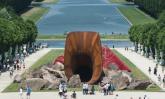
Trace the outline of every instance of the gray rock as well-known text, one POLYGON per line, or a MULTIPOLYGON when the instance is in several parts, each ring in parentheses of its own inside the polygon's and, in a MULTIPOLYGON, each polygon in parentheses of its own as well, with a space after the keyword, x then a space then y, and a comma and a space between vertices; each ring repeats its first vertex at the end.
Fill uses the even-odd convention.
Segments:
POLYGON ((34 71, 32 74, 32 78, 43 78, 43 76, 42 72, 43 74, 42 70, 36 70, 38 71, 34 71))
POLYGON ((14 76, 14 83, 21 83, 22 79, 21 75, 18 74, 14 76))
POLYGON ((40 90, 43 88, 44 88, 44 87, 48 82, 49 81, 39 78, 31 78, 26 80, 27 85, 29 85, 32 89, 33 90, 35 91, 40 90))
POLYGON ((120 71, 112 70, 113 71, 109 71, 107 72, 107 76, 102 79, 104 80, 100 81, 104 84, 109 83, 111 81, 114 85, 116 89, 117 90, 121 90, 126 89, 129 84, 132 80, 131 76, 128 74, 124 72, 120 71))
POLYGON ((64 78, 65 76, 65 75, 64 71, 55 70, 52 68, 45 68, 45 70, 46 70, 50 73, 57 77, 58 78, 64 78))
POLYGON ((64 65, 62 63, 58 62, 54 65, 52 65, 52 68, 55 70, 63 71, 64 69, 64 65))
POLYGON ((53 90, 58 89, 59 85, 61 81, 60 79, 56 79, 56 81, 50 83, 48 87, 46 87, 50 90, 53 90))
POLYGON ((134 90, 145 90, 151 83, 151 81, 147 80, 136 80, 132 82, 131 82, 129 86, 128 85, 127 89, 134 90))
POLYGON ((68 86, 73 88, 78 87, 82 86, 81 85, 81 83, 80 76, 78 75, 74 75, 69 79, 68 86))

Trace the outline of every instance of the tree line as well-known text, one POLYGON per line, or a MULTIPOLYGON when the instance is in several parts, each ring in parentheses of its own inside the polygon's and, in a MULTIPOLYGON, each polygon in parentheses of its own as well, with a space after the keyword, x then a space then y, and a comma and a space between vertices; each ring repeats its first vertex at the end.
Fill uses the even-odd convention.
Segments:
MULTIPOLYGON (((26 44, 28 49, 29 48, 32 47, 33 43, 34 43, 38 33, 36 25, 32 21, 28 20, 24 20, 19 16, 11 9, 4 8, 0 10, 0 48, 1 64, 3 64, 5 61, 5 54, 6 52, 10 53, 9 56, 11 56, 13 59, 15 56, 16 52, 19 53, 21 52, 21 49, 24 44, 26 44)), ((0 67, 2 70, 2 66, 0 67)))
MULTIPOLYGON (((165 10, 165 1, 164 0, 132 0, 133 1, 134 1, 135 4, 139 6, 139 8, 148 13, 152 16, 156 18, 158 18, 159 14, 164 10, 165 10)), ((128 0, 126 1, 132 1, 130 0, 128 0)))
POLYGON ((143 55, 144 55, 149 58, 150 57, 151 57, 157 61, 158 63, 159 61, 161 65, 165 65, 165 39, 164 41, 165 37, 165 11, 163 11, 158 20, 156 23, 150 23, 142 25, 135 25, 130 28, 129 32, 129 36, 130 40, 134 43, 135 47, 135 51, 141 53, 143 55))
POLYGON ((1 8, 6 7, 10 6, 12 8, 18 13, 28 8, 33 0, 0 0, 0 7, 3 7, 1 8))

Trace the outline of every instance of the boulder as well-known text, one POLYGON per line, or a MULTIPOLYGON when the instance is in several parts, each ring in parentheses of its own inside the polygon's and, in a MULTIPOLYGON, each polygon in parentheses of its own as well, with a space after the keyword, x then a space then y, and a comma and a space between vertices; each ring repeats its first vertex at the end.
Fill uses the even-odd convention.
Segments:
POLYGON ((127 89, 134 90, 145 90, 151 83, 151 81, 147 80, 136 80, 132 82, 131 82, 129 86, 128 85, 127 89))
POLYGON ((57 61, 55 65, 52 65, 52 68, 55 70, 63 71, 64 69, 64 65, 62 63, 58 62, 57 61))
POLYGON ((108 74, 105 78, 104 76, 101 82, 104 84, 109 83, 111 81, 114 85, 116 89, 117 90, 121 90, 126 89, 129 84, 132 80, 131 76, 128 74, 124 72, 120 71, 112 70, 113 71, 108 71, 107 74, 108 74))
POLYGON ((52 68, 45 68, 45 70, 46 70, 50 73, 57 77, 58 78, 62 78, 66 77, 64 71, 55 70, 52 68))
POLYGON ((34 89, 34 91, 41 90, 43 87, 44 89, 44 87, 48 82, 49 81, 39 78, 31 78, 26 80, 27 85, 31 87, 33 91, 34 89))
POLYGON ((81 83, 80 76, 78 75, 74 75, 69 79, 68 84, 68 86, 73 88, 78 87, 82 86, 81 85, 81 83))
POLYGON ((60 79, 56 79, 55 81, 50 83, 47 88, 47 89, 52 90, 58 89, 59 85, 61 81, 60 79))
POLYGON ((42 72, 43 74, 42 70, 39 70, 32 72, 32 78, 43 78, 43 76, 42 72))
POLYGON ((21 75, 18 74, 14 76, 14 83, 21 83, 22 79, 21 75))
POLYGON ((120 76, 122 77, 117 77, 112 79, 112 83, 114 84, 116 90, 121 90, 126 89, 130 82, 129 81, 128 77, 120 76))

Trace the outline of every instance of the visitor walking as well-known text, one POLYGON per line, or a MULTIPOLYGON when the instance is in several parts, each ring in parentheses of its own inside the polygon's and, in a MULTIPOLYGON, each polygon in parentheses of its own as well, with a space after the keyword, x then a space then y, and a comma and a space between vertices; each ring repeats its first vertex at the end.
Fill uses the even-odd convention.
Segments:
POLYGON ((63 93, 63 87, 62 83, 60 83, 59 88, 59 96, 62 97, 63 93))
POLYGON ((151 68, 150 66, 148 70, 149 74, 151 74, 151 68))
POLYGON ((161 86, 161 77, 159 73, 158 80, 158 81, 161 86))
POLYGON ((92 85, 91 92, 90 94, 93 95, 95 94, 95 89, 94 85, 92 85))
POLYGON ((163 87, 165 87, 165 74, 162 81, 163 83, 163 87))
POLYGON ((85 83, 85 93, 87 96, 89 87, 88 83, 85 83))
POLYGON ((158 76, 157 75, 157 67, 155 67, 154 70, 154 75, 158 76))
POLYGON ((28 87, 27 85, 26 91, 27 99, 30 99, 30 97, 32 90, 29 85, 28 87))
POLYGON ((115 87, 113 83, 111 81, 110 83, 110 93, 111 91, 110 95, 113 95, 114 90, 115 92, 115 87))
POLYGON ((76 92, 74 90, 71 96, 72 99, 76 99, 76 92))
POLYGON ((19 92, 20 99, 23 99, 23 89, 24 88, 20 87, 19 92))
POLYGON ((83 94, 84 96, 86 92, 85 89, 86 91, 86 86, 84 82, 82 86, 83 94))
POLYGON ((63 90, 63 92, 66 93, 67 91, 67 84, 65 83, 62 84, 63 90))

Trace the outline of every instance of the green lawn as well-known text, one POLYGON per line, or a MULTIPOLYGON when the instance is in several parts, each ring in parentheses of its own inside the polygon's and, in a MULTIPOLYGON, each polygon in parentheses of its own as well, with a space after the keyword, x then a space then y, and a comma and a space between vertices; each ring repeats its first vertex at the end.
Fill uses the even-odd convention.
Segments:
MULTIPOLYGON (((114 49, 115 50, 112 50, 125 64, 130 68, 132 72, 132 76, 137 79, 144 80, 149 80, 148 76, 147 76, 141 71, 139 71, 141 70, 137 68, 136 65, 135 65, 129 60, 124 56, 118 52, 118 51, 114 49)), ((155 85, 153 85, 153 86, 147 89, 146 91, 161 91, 161 88, 159 86, 155 85)))
MULTIPOLYGON (((104 34, 106 35, 100 35, 101 37, 101 39, 105 39, 116 40, 128 40, 129 38, 130 37, 126 34, 120 34, 122 35, 116 34, 112 34, 114 35, 108 34, 110 35, 104 34)), ((47 40, 50 39, 48 40, 62 39, 66 39, 66 35, 38 35, 37 39, 43 39, 47 40)))
POLYGON ((123 15, 134 25, 143 24, 147 23, 151 23, 156 22, 156 20, 150 16, 146 14, 142 11, 135 7, 118 7, 118 8, 123 15))
MULTIPOLYGON (((27 73, 31 71, 35 71, 37 69, 41 68, 41 66, 45 64, 50 63, 58 56, 63 54, 64 52, 64 50, 52 50, 49 52, 41 58, 34 64, 33 64, 29 70, 21 76, 23 76, 23 79, 26 74, 27 73)), ((19 84, 17 83, 13 83, 9 85, 3 92, 14 92, 18 91, 19 87, 19 84)))
POLYGON ((37 7, 33 7, 35 8, 32 8, 26 12, 21 15, 24 20, 28 20, 26 19, 31 20, 34 22, 37 22, 44 14, 48 12, 49 9, 47 8, 37 7))
MULTIPOLYGON (((40 7, 38 6, 34 6, 34 7, 28 10, 21 14, 22 18, 26 20, 29 19, 27 20, 32 20, 33 22, 37 22, 43 15, 49 11, 49 8, 40 7)), ((56 3, 60 0, 45 0, 41 3, 56 3)))
POLYGON ((125 0, 108 0, 112 3, 127 3, 127 1, 125 0))

